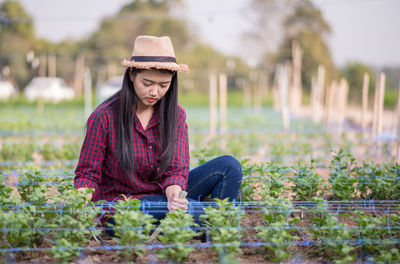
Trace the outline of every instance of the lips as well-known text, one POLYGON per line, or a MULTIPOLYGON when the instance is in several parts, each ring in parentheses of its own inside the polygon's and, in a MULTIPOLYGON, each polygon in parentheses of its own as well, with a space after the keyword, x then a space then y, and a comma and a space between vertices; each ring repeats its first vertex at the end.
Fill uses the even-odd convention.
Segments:
POLYGON ((157 99, 153 98, 147 98, 148 102, 153 103, 157 101, 157 99))

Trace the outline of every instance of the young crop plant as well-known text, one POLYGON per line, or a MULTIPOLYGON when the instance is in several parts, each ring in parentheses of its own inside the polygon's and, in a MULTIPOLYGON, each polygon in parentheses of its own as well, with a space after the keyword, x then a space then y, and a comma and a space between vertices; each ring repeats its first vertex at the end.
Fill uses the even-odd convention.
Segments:
POLYGON ((0 172, 0 208, 4 207, 3 206, 3 205, 12 204, 12 202, 10 199, 12 191, 12 188, 8 186, 6 182, 4 181, 4 177, 0 172))
POLYGON ((356 186, 357 178, 352 174, 355 170, 355 158, 350 154, 346 154, 340 149, 334 156, 331 162, 329 180, 330 184, 331 183, 333 194, 332 200, 349 200, 356 196, 356 186))
POLYGON ((177 210, 166 213, 166 217, 160 221, 159 229, 161 234, 157 238, 168 247, 159 250, 157 255, 160 259, 167 260, 171 260, 176 263, 180 263, 186 260, 190 252, 195 249, 192 247, 188 247, 186 244, 195 237, 200 234, 193 229, 199 225, 193 221, 193 216, 182 210, 177 210), (169 248, 168 244, 172 245, 169 248))
POLYGON ((313 219, 314 224, 310 229, 314 240, 319 242, 317 250, 320 254, 322 256, 326 257, 336 263, 350 263, 356 259, 356 255, 353 253, 355 248, 349 244, 349 240, 352 239, 352 233, 346 224, 339 223, 337 216, 331 214, 328 209, 328 206, 322 198, 316 198, 313 200, 317 202, 316 212, 313 219))
MULTIPOLYGON (((134 245, 133 246, 144 244, 149 241, 151 236, 150 235, 151 230, 155 227, 154 223, 156 220, 152 215, 144 213, 140 211, 140 200, 123 197, 125 198, 120 200, 114 206, 115 214, 110 216, 114 219, 115 225, 109 225, 113 228, 115 235, 113 238, 119 245, 126 246, 134 245)), ((119 254, 125 259, 135 259, 145 253, 145 248, 132 248, 119 250, 119 254)))
POLYGON ((22 204, 18 210, 0 210, 0 227, 2 230, 0 233, 1 248, 38 247, 43 240, 44 234, 43 228, 47 226, 47 222, 42 213, 38 212, 37 208, 31 205, 22 204))
MULTIPOLYGON (((358 224, 357 233, 358 236, 363 242, 360 247, 363 252, 366 252, 373 256, 377 256, 384 251, 389 251, 391 243, 389 239, 388 233, 389 231, 387 227, 388 223, 388 216, 385 215, 381 216, 379 215, 375 216, 366 214, 360 211, 356 211, 357 218, 356 219, 358 224), (377 244, 378 240, 380 242, 377 244)), ((375 257, 369 257, 368 260, 375 261, 375 257)))
POLYGON ((211 239, 214 244, 213 248, 218 254, 220 262, 225 262, 228 260, 233 260, 235 254, 241 252, 240 246, 241 242, 242 232, 240 228, 240 222, 243 216, 243 213, 240 207, 234 205, 233 202, 229 202, 227 198, 223 200, 216 198, 215 197, 216 203, 215 207, 209 206, 204 209, 204 214, 200 216, 200 219, 204 221, 206 227, 211 239))
POLYGON ((88 189, 82 193, 76 189, 73 189, 59 194, 54 197, 55 204, 58 205, 59 210, 54 210, 53 221, 50 226, 55 230, 52 234, 56 244, 52 249, 52 253, 57 260, 63 262, 70 262, 81 253, 77 248, 86 245, 91 237, 94 237, 100 234, 100 230, 96 228, 95 219, 100 212, 99 208, 95 206, 93 202, 87 200, 88 195, 93 192, 93 189, 88 189))
POLYGON ((287 177, 286 173, 290 172, 289 171, 289 168, 283 167, 277 164, 272 163, 268 163, 266 168, 264 168, 264 171, 267 171, 266 176, 266 178, 263 186, 262 195, 264 194, 270 196, 277 198, 280 197, 289 189, 287 185, 287 177))
POLYGON ((356 172, 358 176, 358 189, 360 193, 361 198, 367 199, 384 200, 400 200, 400 169, 399 165, 388 165, 382 166, 378 164, 370 163, 363 162, 363 167, 356 167, 356 172))
POLYGON ((241 195, 240 200, 243 201, 253 201, 254 199, 252 195, 253 195, 256 188, 255 187, 252 183, 251 178, 253 172, 255 171, 256 165, 250 164, 249 163, 249 159, 245 159, 240 162, 242 167, 243 177, 241 188, 241 195))
POLYGON ((293 210, 293 206, 291 202, 288 198, 270 196, 267 190, 263 190, 262 194, 264 207, 262 210, 265 224, 259 227, 259 231, 257 235, 260 237, 265 244, 266 258, 274 262, 281 262, 288 259, 290 256, 289 247, 291 242, 299 239, 296 235, 296 223, 300 221, 299 217, 292 218, 290 215, 293 210))
POLYGON ((298 164, 298 169, 296 169, 293 180, 295 184, 291 188, 291 190, 294 194, 294 200, 306 201, 310 201, 314 197, 322 195, 325 187, 322 177, 315 171, 315 167, 313 165, 313 159, 310 166, 298 164))

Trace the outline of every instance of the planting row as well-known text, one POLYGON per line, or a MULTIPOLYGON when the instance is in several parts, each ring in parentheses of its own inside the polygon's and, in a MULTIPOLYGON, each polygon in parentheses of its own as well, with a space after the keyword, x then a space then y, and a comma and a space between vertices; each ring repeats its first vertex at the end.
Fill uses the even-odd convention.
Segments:
POLYGON ((361 206, 358 210, 340 209, 340 203, 333 204, 321 199, 316 199, 307 205, 296 204, 271 192, 267 187, 261 190, 262 201, 258 203, 237 203, 218 200, 204 204, 204 208, 192 208, 192 210, 202 210, 202 214, 196 222, 191 215, 183 211, 168 212, 166 218, 158 222, 149 214, 144 214, 137 199, 123 199, 114 204, 86 202, 91 189, 84 193, 64 188, 61 194, 50 195, 39 185, 30 190, 29 195, 4 199, 12 191, 3 186, 0 190, 2 196, 0 216, 0 256, 4 260, 49 262, 69 262, 80 258, 83 262, 88 261, 91 255, 107 254, 114 254, 114 261, 140 261, 155 253, 160 261, 182 262, 188 259, 192 251, 196 248, 206 251, 209 257, 208 261, 227 263, 235 263, 235 258, 244 259, 250 255, 260 255, 268 261, 279 262, 300 256, 303 260, 308 259, 321 260, 338 263, 348 263, 357 259, 373 261, 380 263, 397 263, 400 259, 399 245, 400 239, 400 203, 384 203, 373 209, 368 206, 361 206), (102 227, 99 223, 99 218, 108 216, 113 217, 115 224, 102 227), (105 236, 104 230, 114 230, 114 237, 105 236))
POLYGON ((391 165, 387 164, 383 165, 376 164, 372 162, 368 163, 365 162, 361 165, 357 165, 354 157, 339 150, 333 157, 328 168, 317 168, 313 161, 309 164, 299 164, 296 166, 286 166, 276 163, 248 164, 248 160, 244 160, 242 163, 244 170, 244 178, 242 186, 242 195, 241 200, 248 201, 257 200, 261 199, 257 191, 260 188, 268 188, 269 192, 273 194, 279 194, 294 200, 301 200, 306 201, 318 197, 329 200, 345 200, 364 199, 387 200, 400 200, 400 164, 395 164, 391 165))

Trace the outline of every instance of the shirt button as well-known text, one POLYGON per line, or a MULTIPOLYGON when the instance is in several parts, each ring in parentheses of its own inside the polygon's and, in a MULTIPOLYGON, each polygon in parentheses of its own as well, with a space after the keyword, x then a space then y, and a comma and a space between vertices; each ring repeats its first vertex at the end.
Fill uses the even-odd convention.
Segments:
POLYGON ((149 149, 152 149, 152 146, 149 146, 149 149))
POLYGON ((150 168, 154 168, 153 164, 152 166, 151 164, 150 168))

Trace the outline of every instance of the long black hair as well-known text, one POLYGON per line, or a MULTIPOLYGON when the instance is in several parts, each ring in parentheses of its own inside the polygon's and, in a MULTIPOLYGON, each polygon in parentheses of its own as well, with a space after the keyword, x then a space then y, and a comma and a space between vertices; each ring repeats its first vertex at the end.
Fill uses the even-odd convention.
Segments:
MULTIPOLYGON (((119 163, 122 170, 131 177, 135 169, 133 153, 133 127, 135 123, 137 103, 138 98, 134 90, 133 82, 130 78, 130 70, 134 76, 142 70, 133 68, 127 68, 124 75, 121 90, 105 101, 104 103, 117 99, 119 101, 118 124, 118 133, 117 150, 119 163)), ((162 176, 167 168, 172 162, 175 150, 177 121, 178 97, 178 77, 176 71, 160 70, 161 71, 170 73, 172 76, 170 86, 166 94, 158 101, 156 105, 159 109, 159 140, 158 153, 160 161, 159 168, 156 177, 158 178, 162 176)))

